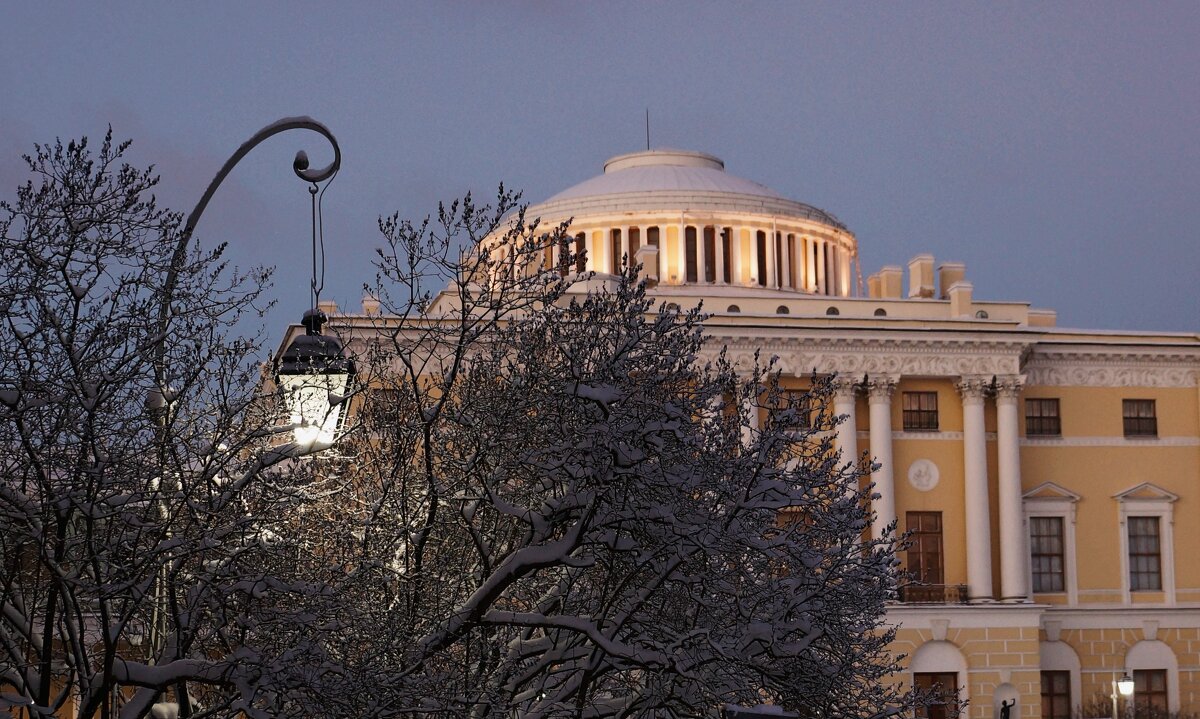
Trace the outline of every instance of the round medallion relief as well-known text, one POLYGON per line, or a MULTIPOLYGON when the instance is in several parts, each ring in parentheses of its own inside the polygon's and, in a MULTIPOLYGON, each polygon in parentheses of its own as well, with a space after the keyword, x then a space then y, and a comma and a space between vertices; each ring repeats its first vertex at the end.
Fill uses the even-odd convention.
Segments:
POLYGON ((940 477, 938 468, 931 460, 925 459, 918 459, 911 464, 908 471, 908 482, 916 489, 923 492, 929 491, 937 486, 940 477))

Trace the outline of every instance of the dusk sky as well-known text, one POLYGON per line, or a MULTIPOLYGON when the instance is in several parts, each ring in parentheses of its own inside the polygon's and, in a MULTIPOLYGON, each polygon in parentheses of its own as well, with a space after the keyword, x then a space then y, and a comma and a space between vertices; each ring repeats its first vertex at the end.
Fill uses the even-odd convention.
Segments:
MULTIPOLYGON (((1058 311, 1060 327, 1200 332, 1200 3, 827 3, 428 3, 6 3, 0 11, 4 100, 0 104, 0 195, 10 200, 25 177, 20 157, 38 142, 114 133, 134 140, 134 161, 155 164, 164 178, 160 198, 181 211, 189 211, 223 161, 257 129, 283 116, 308 114, 329 126, 341 143, 344 164, 324 201, 329 265, 326 296, 355 309, 369 280, 381 213, 418 219, 468 190, 490 198, 501 180, 534 203, 600 172, 605 158, 645 147, 644 111, 649 108, 652 146, 703 150, 725 159, 727 170, 838 215, 858 237, 864 276, 923 252, 965 263, 978 300, 1022 300, 1058 311)), ((207 247, 228 240, 236 263, 278 265, 267 332, 273 343, 307 306, 309 214, 306 186, 291 173, 291 157, 302 148, 321 166, 331 157, 320 136, 298 131, 275 137, 246 157, 218 193, 196 231, 207 247)))

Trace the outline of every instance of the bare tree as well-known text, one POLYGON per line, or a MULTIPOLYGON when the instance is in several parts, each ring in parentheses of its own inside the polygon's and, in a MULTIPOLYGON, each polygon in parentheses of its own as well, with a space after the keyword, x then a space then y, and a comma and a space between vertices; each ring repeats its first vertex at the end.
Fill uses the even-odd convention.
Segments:
POLYGON ((420 226, 384 219, 378 296, 386 312, 375 326, 353 330, 361 355, 371 354, 370 391, 358 412, 363 431, 343 448, 354 466, 335 513, 320 520, 324 560, 335 554, 352 566, 357 595, 345 607, 355 618, 332 652, 372 684, 346 712, 417 717, 714 717, 722 705, 772 702, 816 716, 882 717, 896 714, 911 701, 883 680, 897 667, 886 647, 893 634, 883 623, 884 604, 895 592, 895 542, 864 539, 870 518, 857 481, 867 468, 831 450, 830 386, 818 380, 801 407, 785 406, 768 362, 739 370, 705 344, 701 313, 655 306, 633 268, 618 278, 582 274, 564 228, 528 226, 514 196, 501 189, 496 208, 477 207, 468 196, 420 226), (748 405, 778 407, 761 428, 751 429, 748 405))
POLYGON ((225 329, 253 310, 266 273, 233 273, 221 259, 222 248, 174 258, 182 218, 158 208, 151 193, 158 178, 121 161, 128 143, 114 145, 110 131, 98 149, 83 141, 40 146, 26 159, 32 178, 11 202, 0 203, 0 347, 0 623, 0 707, 19 707, 30 716, 53 716, 73 705, 77 716, 146 716, 174 690, 177 711, 185 716, 203 704, 209 713, 262 715, 281 698, 318 685, 324 660, 273 626, 300 627, 309 619, 306 597, 322 596, 323 589, 295 578, 286 549, 265 518, 304 501, 304 493, 277 466, 289 453, 270 448, 273 397, 262 397, 254 340, 228 336, 225 329), (166 279, 173 262, 178 273, 165 326, 159 322, 166 279))

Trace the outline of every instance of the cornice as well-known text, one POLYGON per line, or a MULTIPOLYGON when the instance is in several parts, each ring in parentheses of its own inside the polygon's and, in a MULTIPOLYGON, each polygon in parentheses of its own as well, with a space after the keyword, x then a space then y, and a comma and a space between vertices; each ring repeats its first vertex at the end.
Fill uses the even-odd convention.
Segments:
POLYGON ((1027 385, 1056 386, 1144 387, 1196 387, 1200 381, 1200 353, 1185 350, 1125 351, 1113 349, 1047 351, 1037 348, 1031 355, 1026 365, 1027 385))
MULTIPOLYGON (((777 366, 783 373, 804 376, 812 373, 827 374, 918 376, 952 376, 975 375, 987 377, 1019 374, 1021 359, 1028 346, 1027 342, 999 340, 976 341, 929 337, 919 339, 882 337, 867 338, 742 336, 725 342, 729 359, 738 367, 751 367, 756 350, 762 358, 777 357, 777 366)), ((714 338, 706 352, 715 355, 720 349, 720 339, 714 338)))

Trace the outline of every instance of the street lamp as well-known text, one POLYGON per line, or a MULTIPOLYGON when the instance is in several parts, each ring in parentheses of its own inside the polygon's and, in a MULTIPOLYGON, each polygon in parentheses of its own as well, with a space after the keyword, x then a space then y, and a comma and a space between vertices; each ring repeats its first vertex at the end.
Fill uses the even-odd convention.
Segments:
MULTIPOLYGON (((274 135, 293 129, 311 130, 326 138, 334 151, 333 161, 324 168, 310 168, 307 153, 298 151, 292 166, 297 177, 311 185, 314 217, 313 244, 314 275, 313 280, 313 309, 305 314, 307 335, 297 338, 284 354, 285 365, 290 352, 293 361, 287 366, 295 371, 290 375, 280 366, 280 377, 299 377, 304 379, 286 381, 292 389, 294 423, 297 412, 300 420, 296 425, 310 427, 303 435, 307 442, 300 442, 301 433, 296 434, 300 448, 304 453, 325 448, 333 439, 332 431, 336 431, 341 402, 331 402, 331 395, 335 393, 340 398, 347 389, 354 365, 342 356, 340 343, 319 333, 325 317, 318 309, 319 291, 317 283, 317 183, 332 179, 340 169, 341 155, 337 140, 323 124, 305 116, 283 118, 261 129, 239 147, 216 174, 186 220, 175 248, 160 297, 158 320, 159 337, 166 338, 179 274, 184 267, 194 229, 215 192, 239 161, 255 147, 274 135)), ((155 387, 147 401, 148 407, 165 417, 173 398, 166 369, 166 340, 157 343, 153 363, 155 387)), ((192 706, 185 679, 176 682, 178 716, 185 719, 191 715, 192 706)), ((162 606, 167 582, 164 563, 163 574, 156 584, 156 612, 162 606)), ((160 467, 165 464, 163 440, 159 443, 160 467)), ((164 641, 165 630, 156 633, 159 642, 164 641)))
MULTIPOLYGON (((1118 710, 1118 694, 1128 700, 1133 695, 1135 686, 1133 678, 1126 672, 1118 679, 1114 678, 1112 682, 1113 719, 1119 719, 1118 710)), ((1133 719, 1133 713, 1134 707, 1130 703, 1130 714, 1129 719, 1133 719)))
POLYGON ((320 309, 312 309, 305 313, 302 323, 306 333, 295 338, 282 355, 276 375, 276 384, 283 390, 296 443, 302 450, 310 451, 328 448, 334 442, 343 413, 343 405, 355 372, 354 362, 344 356, 340 342, 335 338, 320 334, 322 327, 327 318, 320 309))

